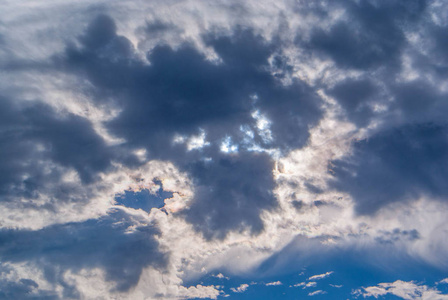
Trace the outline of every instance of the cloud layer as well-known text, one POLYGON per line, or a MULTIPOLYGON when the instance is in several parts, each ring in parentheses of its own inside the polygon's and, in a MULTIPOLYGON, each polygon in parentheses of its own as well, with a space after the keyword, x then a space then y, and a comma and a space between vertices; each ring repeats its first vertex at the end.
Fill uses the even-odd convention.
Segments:
MULTIPOLYGON (((422 262, 429 268, 447 270, 446 241, 448 131, 446 119, 447 99, 446 3, 439 1, 296 1, 219 1, 211 5, 203 1, 95 2, 86 0, 75 2, 5 3, 0 26, 0 152, 0 298, 87 298, 162 299, 235 297, 258 288, 257 279, 286 288, 276 276, 297 271, 311 262, 329 264, 337 257, 352 253, 373 270, 422 262), (255 283, 233 283, 232 288, 213 283, 206 285, 202 279, 220 273, 222 278, 245 277, 255 283)), ((371 282, 352 288, 365 297, 392 294, 408 298, 417 293, 442 294, 432 288, 391 277, 391 284, 371 282), (414 289, 411 295, 397 291, 405 285, 414 289)), ((309 280, 334 278, 330 267, 310 275, 309 280)), ((319 287, 306 295, 318 297, 330 292, 319 287)), ((303 282, 303 287, 317 287, 316 281, 303 282)))

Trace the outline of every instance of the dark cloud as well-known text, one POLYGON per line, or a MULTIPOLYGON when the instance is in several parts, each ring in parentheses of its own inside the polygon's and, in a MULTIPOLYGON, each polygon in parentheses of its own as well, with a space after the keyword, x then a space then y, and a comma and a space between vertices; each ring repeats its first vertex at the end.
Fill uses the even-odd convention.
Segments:
POLYGON ((150 66, 132 58, 132 53, 119 51, 123 49, 114 45, 118 42, 130 45, 123 37, 111 33, 114 29, 113 21, 108 17, 100 15, 80 38, 83 48, 69 46, 64 57, 58 58, 61 66, 88 78, 95 88, 96 101, 103 102, 112 94, 122 111, 119 116, 107 123, 107 128, 117 136, 125 138, 129 147, 145 147, 153 159, 171 160, 182 170, 190 172, 197 184, 194 205, 190 208, 187 219, 208 236, 224 237, 223 232, 245 226, 257 233, 263 226, 258 214, 263 210, 275 207, 272 195, 272 164, 269 157, 251 152, 248 144, 244 142, 245 135, 240 126, 245 126, 254 133, 254 141, 262 147, 279 148, 284 151, 303 146, 307 140, 309 126, 316 123, 321 115, 320 98, 304 83, 297 81, 288 86, 281 85, 268 69, 268 58, 275 53, 277 46, 269 43, 251 31, 237 28, 231 36, 207 35, 203 39, 222 58, 222 63, 212 63, 190 45, 186 44, 175 50, 167 46, 156 46, 147 56, 150 66), (178 134, 186 136, 198 134, 203 129, 211 145, 197 151, 188 151, 185 145, 173 145, 173 138, 178 134), (259 135, 257 126, 252 114, 257 109, 272 122, 273 141, 267 141, 259 135), (220 144, 228 136, 239 148, 239 153, 231 157, 219 151, 220 144), (201 167, 207 176, 196 170, 201 167), (105 36, 98 41, 97 35, 105 36), (116 56, 123 57, 119 61, 116 56), (206 223, 212 225, 208 229, 206 223), (218 234, 211 233, 214 229, 218 234))
MULTIPOLYGON (((17 196, 29 198, 36 197, 38 192, 43 192, 48 186, 60 181, 61 171, 57 166, 62 166, 75 169, 84 183, 90 183, 95 180, 97 173, 107 171, 110 167, 110 160, 114 155, 99 135, 95 133, 90 122, 81 117, 70 114, 62 114, 58 113, 48 106, 39 102, 30 101, 23 103, 3 98, 0 102, 0 196, 3 201, 13 200, 17 196)), ((75 190, 67 183, 61 183, 52 196, 56 197, 60 201, 77 195, 70 195, 75 190)))
POLYGON ((444 179, 448 176, 448 131, 446 125, 422 124, 424 125, 409 125, 379 133, 365 140, 358 142, 354 145, 354 154, 345 160, 340 160, 333 162, 336 179, 334 186, 351 194, 356 202, 356 210, 362 214, 373 214, 381 207, 392 202, 418 199, 422 196, 443 200, 448 196, 448 187, 444 179))
MULTIPOLYGON (((334 162, 335 179, 334 186, 351 194, 356 202, 357 212, 363 214, 375 213, 378 209, 392 202, 411 200, 424 195, 438 199, 446 197, 446 190, 440 178, 444 177, 444 151, 446 151, 446 113, 448 109, 446 102, 446 94, 437 84, 447 79, 443 68, 444 64, 443 35, 439 26, 428 23, 425 13, 426 1, 397 1, 379 2, 363 1, 361 2, 335 2, 330 6, 344 9, 348 18, 338 22, 327 30, 315 29, 312 33, 309 41, 304 41, 298 36, 296 41, 308 50, 330 58, 340 67, 357 69, 359 75, 354 78, 346 78, 326 88, 326 92, 336 100, 344 110, 348 120, 356 124, 359 129, 375 123, 375 129, 367 140, 355 143, 353 156, 334 162), (425 54, 414 51, 405 36, 405 31, 414 32, 425 33, 425 39, 429 42, 423 46, 436 56, 430 57, 425 54), (402 57, 405 53, 408 57, 412 69, 429 75, 410 80, 403 80, 402 57)), ((318 10, 325 14, 325 10, 321 6, 318 10)))
MULTIPOLYGON (((88 87, 79 87, 97 104, 121 109, 120 115, 104 124, 111 134, 126 140, 119 146, 108 146, 86 119, 72 114, 59 112, 37 101, 26 102, 8 94, 0 100, 0 199, 9 205, 26 209, 36 205, 17 198, 33 199, 44 192, 49 198, 41 207, 49 210, 66 201, 89 201, 91 195, 75 186, 61 181, 63 167, 76 170, 84 186, 95 183, 100 173, 112 171, 114 161, 135 168, 141 163, 130 153, 137 148, 146 148, 149 158, 173 162, 181 171, 187 172, 194 184, 194 198, 190 207, 176 215, 184 218, 208 239, 223 239, 231 231, 249 230, 253 235, 262 232, 263 224, 260 213, 278 207, 274 194, 273 159, 264 152, 251 150, 254 142, 261 149, 277 148, 282 155, 307 144, 310 129, 322 118, 321 100, 312 87, 294 78, 288 86, 279 82, 295 70, 281 53, 284 37, 280 31, 289 31, 287 21, 278 28, 278 36, 268 41, 249 28, 235 27, 230 34, 210 33, 203 34, 203 42, 219 56, 221 62, 209 61, 193 44, 185 43, 175 48, 160 44, 166 35, 181 35, 184 29, 157 20, 141 28, 140 35, 159 41, 142 62, 129 39, 117 34, 117 25, 108 15, 98 15, 66 50, 47 63, 21 59, 5 50, 15 59, 1 64, 2 71, 51 70, 78 76, 79 82, 89 82, 88 87), (186 143, 173 143, 174 137, 196 135, 205 131, 209 145, 191 151, 186 143), (256 110, 269 120, 272 139, 263 138, 252 115, 256 110), (219 145, 227 137, 239 148, 235 153, 222 153, 219 145), (254 135, 248 143, 248 132, 254 135)), ((320 82, 317 88, 324 90, 338 102, 345 111, 345 117, 359 128, 365 127, 373 121, 379 122, 372 136, 354 144, 353 155, 333 162, 334 179, 331 186, 352 195, 359 214, 372 214, 385 205, 426 196, 444 201, 448 194, 444 180, 447 176, 448 146, 446 120, 446 94, 437 87, 448 75, 446 27, 430 25, 424 17, 426 1, 398 1, 322 1, 305 4, 305 9, 321 18, 329 18, 334 9, 342 9, 346 15, 328 28, 313 27, 307 34, 298 33, 295 42, 308 57, 317 56, 333 60, 341 70, 356 69, 358 76, 331 83, 320 82), (398 80, 403 52, 411 56, 412 66, 431 75, 408 82, 398 80), (410 50, 405 30, 427 32, 429 55, 410 50), (375 110, 377 104, 383 105, 385 110, 375 110)), ((127 232, 136 222, 121 209, 95 220, 51 226, 36 231, 5 229, 0 230, 0 255, 2 262, 35 264, 42 269, 47 280, 64 288, 63 298, 80 298, 79 291, 63 279, 64 272, 98 267, 105 270, 108 280, 116 283, 116 290, 126 291, 136 285, 143 268, 150 266, 163 269, 168 259, 158 249, 155 237, 159 232, 151 225, 140 225, 127 232)), ((32 296, 53 299, 55 294, 41 289, 35 281, 25 278, 17 282, 0 281, 0 298, 25 299, 32 296)), ((117 204, 146 210, 163 205, 162 198, 170 196, 159 190, 157 197, 151 197, 146 189, 138 193, 125 192, 125 197, 116 197, 117 204)), ((377 240, 380 244, 393 244, 396 240, 418 240, 419 232, 398 230, 383 233, 377 240)), ((286 254, 294 245, 260 265, 260 274, 277 266, 291 264, 286 254)), ((299 212, 304 212, 309 205, 293 196, 291 204, 299 212)), ((310 182, 304 182, 308 191, 318 194, 324 191, 310 182)), ((298 260, 310 258, 315 246, 311 240, 308 253, 298 260)), ((320 206, 331 205, 322 199, 310 205, 320 206)), ((244 8, 235 6, 234 10, 241 18, 244 8)), ((0 35, 0 45, 9 42, 0 35)))
POLYGON ((21 279, 16 282, 14 281, 0 280, 0 299, 31 299, 54 300, 59 298, 54 292, 45 290, 39 290, 38 284, 34 281, 30 279, 21 279))
POLYGON ((274 183, 272 176, 273 163, 267 155, 260 155, 243 154, 236 156, 220 156, 216 162, 197 162, 189 168, 196 181, 195 194, 195 201, 186 213, 186 220, 195 225, 197 229, 203 232, 206 238, 216 237, 221 238, 225 237, 226 233, 231 230, 242 230, 248 228, 255 234, 260 232, 263 228, 263 224, 259 216, 263 209, 271 209, 277 206, 273 193, 274 183))
POLYGON ((23 262, 30 262, 42 268, 46 279, 51 283, 63 285, 67 298, 79 298, 76 288, 69 285, 63 280, 63 273, 68 270, 76 273, 84 269, 100 268, 106 271, 106 279, 116 283, 116 290, 125 291, 137 284, 143 268, 150 266, 163 269, 167 261, 167 257, 158 251, 158 244, 154 237, 159 232, 152 224, 140 224, 134 220, 132 216, 120 210, 116 210, 107 215, 100 218, 78 223, 69 223, 58 225, 53 225, 36 231, 26 230, 2 229, 0 233, 0 255, 2 262, 18 263, 23 262))
POLYGON ((366 79, 362 80, 352 80, 348 79, 336 85, 336 86, 329 90, 329 95, 333 96, 342 106, 346 110, 347 116, 350 120, 355 123, 360 127, 365 127, 374 115, 374 110, 372 105, 379 95, 378 87, 373 84, 371 80, 366 79))
POLYGON ((416 123, 431 122, 439 124, 445 123, 446 119, 446 112, 448 112, 448 104, 446 100, 447 96, 447 92, 441 92, 438 86, 425 80, 416 80, 401 84, 390 85, 390 88, 394 96, 395 100, 393 104, 391 104, 391 111, 395 112, 395 116, 403 123, 416 123))
MULTIPOLYGON (((342 9, 347 13, 347 19, 337 23, 327 30, 314 28, 309 42, 305 42, 305 46, 323 53, 335 61, 337 65, 345 68, 366 69, 384 66, 390 67, 399 64, 399 56, 405 43, 405 37, 401 27, 417 20, 423 12, 426 6, 425 1, 415 0, 417 1, 389 1, 385 2, 361 1, 357 2, 343 1, 332 3, 330 7, 342 9)), ((300 44, 302 39, 299 35, 297 40, 300 44)))

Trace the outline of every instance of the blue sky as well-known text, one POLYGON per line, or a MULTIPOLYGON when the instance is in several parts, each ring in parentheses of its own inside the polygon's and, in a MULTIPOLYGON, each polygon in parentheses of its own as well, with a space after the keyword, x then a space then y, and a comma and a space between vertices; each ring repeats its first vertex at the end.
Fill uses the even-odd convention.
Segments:
POLYGON ((448 183, 448 29, 447 4, 441 0, 241 1, 137 1, 67 0, 23 2, 5 0, 0 11, 0 299, 424 299, 448 299, 448 183))

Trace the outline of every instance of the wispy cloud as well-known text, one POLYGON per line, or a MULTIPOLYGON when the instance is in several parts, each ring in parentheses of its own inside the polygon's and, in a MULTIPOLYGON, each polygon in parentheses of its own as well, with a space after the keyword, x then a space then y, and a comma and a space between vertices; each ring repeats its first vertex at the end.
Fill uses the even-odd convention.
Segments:
POLYGON ((325 294, 328 293, 322 290, 316 290, 316 291, 308 293, 308 296, 312 296, 325 294))
POLYGON ((269 286, 277 286, 282 285, 282 282, 278 281, 273 282, 267 283, 264 285, 269 286))
POLYGON ((328 271, 330 272, 322 273, 324 274, 314 275, 308 278, 308 280, 318 280, 323 279, 329 276, 335 272, 332 271, 328 271))

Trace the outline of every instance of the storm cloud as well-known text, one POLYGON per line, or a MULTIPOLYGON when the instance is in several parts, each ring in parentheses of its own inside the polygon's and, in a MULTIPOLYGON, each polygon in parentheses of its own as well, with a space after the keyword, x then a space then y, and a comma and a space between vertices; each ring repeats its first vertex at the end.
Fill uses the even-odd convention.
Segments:
MULTIPOLYGON (((211 4, 200 1, 98 3, 83 1, 27 4, 6 3, 0 14, 0 243, 0 298, 85 299, 95 298, 152 299, 216 298, 223 296, 261 298, 274 294, 259 292, 266 288, 286 293, 287 287, 305 286, 306 279, 275 278, 280 274, 332 274, 302 294, 317 297, 321 294, 342 298, 359 295, 371 295, 376 282, 410 283, 411 277, 401 278, 403 261, 410 262, 409 271, 425 266, 435 283, 441 280, 438 271, 446 271, 448 192, 448 121, 448 66, 446 5, 441 1, 317 1, 311 2, 221 1, 211 4), (356 253, 357 259, 349 264, 360 273, 369 271, 372 275, 352 281, 337 276, 351 273, 342 267, 346 254, 356 253), (322 285, 332 278, 342 279, 337 296, 322 285), (250 288, 241 293, 231 292, 250 282, 250 288), (282 286, 268 287, 265 282, 282 282, 282 286), (373 281, 375 273, 389 275, 373 281)), ((414 272, 417 281, 424 272, 414 272)))

